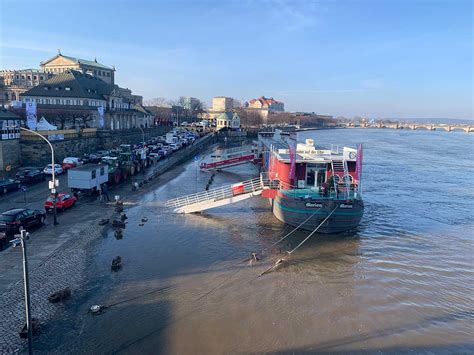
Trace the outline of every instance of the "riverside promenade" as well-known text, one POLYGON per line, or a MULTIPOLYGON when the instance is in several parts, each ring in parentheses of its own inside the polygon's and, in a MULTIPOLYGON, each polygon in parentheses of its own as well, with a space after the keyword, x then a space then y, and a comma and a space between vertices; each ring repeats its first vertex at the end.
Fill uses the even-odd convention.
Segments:
MULTIPOLYGON (((32 317, 44 324, 65 307, 62 303, 53 304, 48 302, 48 296, 56 291, 69 287, 74 298, 74 291, 80 289, 85 282, 83 274, 88 262, 87 251, 103 234, 109 225, 99 226, 99 220, 107 218, 111 220, 119 217, 113 203, 101 204, 95 199, 80 199, 77 206, 59 216, 60 225, 53 227, 50 215, 46 225, 36 230, 31 231, 31 237, 28 244, 31 307, 32 317)), ((25 316, 21 248, 10 248, 0 252, 0 318, 0 354, 21 352, 26 343, 18 334, 25 322, 25 316)), ((173 167, 193 157, 212 143, 215 138, 211 134, 201 138, 192 145, 176 153, 168 159, 161 161, 147 169, 145 173, 123 184, 111 188, 110 196, 119 195, 125 205, 136 197, 166 181, 160 181, 159 176, 173 167), (132 190, 132 185, 136 182, 139 186, 138 190, 132 190)), ((31 204, 40 203, 40 198, 31 204)))

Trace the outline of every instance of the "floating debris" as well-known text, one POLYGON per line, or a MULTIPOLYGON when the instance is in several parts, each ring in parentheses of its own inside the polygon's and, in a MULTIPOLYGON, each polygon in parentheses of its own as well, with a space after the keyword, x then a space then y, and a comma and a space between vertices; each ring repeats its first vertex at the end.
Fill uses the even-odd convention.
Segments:
POLYGON ((140 220, 143 222, 147 222, 148 220, 148 218, 146 217, 144 217, 140 220))
POLYGON ((124 220, 128 219, 128 217, 124 212, 123 214, 121 214, 120 218, 122 221, 126 221, 124 220))
POLYGON ((120 213, 123 212, 124 209, 123 206, 119 205, 118 204, 115 208, 115 212, 116 212, 120 213))
POLYGON ((102 226, 103 226, 109 223, 109 219, 103 219, 99 221, 99 225, 102 226))
POLYGON ((92 305, 89 310, 88 312, 96 315, 100 314, 105 311, 106 308, 107 310, 107 306, 103 305, 92 305))
POLYGON ((69 287, 68 287, 64 289, 56 292, 48 296, 48 301, 51 303, 57 303, 67 299, 71 296, 71 291, 69 287))
POLYGON ((113 271, 118 271, 122 266, 122 260, 120 256, 118 256, 112 260, 111 269, 113 271))

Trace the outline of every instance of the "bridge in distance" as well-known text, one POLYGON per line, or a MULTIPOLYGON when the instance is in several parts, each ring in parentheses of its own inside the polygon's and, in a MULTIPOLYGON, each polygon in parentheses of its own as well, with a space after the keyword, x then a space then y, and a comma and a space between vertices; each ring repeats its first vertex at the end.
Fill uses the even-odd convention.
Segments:
POLYGON ((374 123, 364 122, 358 123, 350 122, 345 125, 348 128, 380 128, 403 129, 409 129, 413 130, 422 129, 434 131, 435 130, 444 130, 448 132, 461 130, 468 133, 474 132, 474 125, 464 124, 443 124, 421 123, 409 123, 393 122, 389 123, 379 122, 374 123))

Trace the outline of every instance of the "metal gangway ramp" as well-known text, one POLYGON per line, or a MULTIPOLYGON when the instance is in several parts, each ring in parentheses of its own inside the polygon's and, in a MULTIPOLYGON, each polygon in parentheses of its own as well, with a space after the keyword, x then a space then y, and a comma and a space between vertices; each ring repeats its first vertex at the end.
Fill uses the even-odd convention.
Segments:
POLYGON ((260 177, 245 181, 229 185, 176 198, 168 200, 165 205, 168 208, 172 208, 177 213, 193 213, 238 202, 262 194, 263 189, 275 189, 279 187, 279 181, 274 179, 270 179, 262 174, 260 177))

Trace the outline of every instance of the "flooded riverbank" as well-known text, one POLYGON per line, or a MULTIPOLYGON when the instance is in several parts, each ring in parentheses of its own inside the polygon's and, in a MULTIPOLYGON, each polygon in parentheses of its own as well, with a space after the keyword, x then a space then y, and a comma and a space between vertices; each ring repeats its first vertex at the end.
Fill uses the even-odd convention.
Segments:
MULTIPOLYGON (((382 131, 378 130, 339 130, 303 133, 321 143, 365 143, 364 196, 366 211, 362 223, 356 231, 338 236, 314 235, 279 271, 257 277, 279 254, 280 250, 273 248, 255 267, 242 262, 253 251, 262 250, 291 229, 275 219, 264 199, 256 198, 196 215, 176 215, 162 208, 166 199, 202 190, 208 181, 210 175, 199 171, 194 161, 160 176, 163 185, 147 193, 125 212, 129 216, 123 239, 116 240, 112 230, 89 251, 88 282, 65 307, 64 315, 46 325, 46 334, 35 343, 39 352, 108 353, 151 353, 182 354, 299 352, 430 351, 469 352, 473 350, 473 249, 472 188, 474 168, 466 151, 472 150, 473 137, 463 133, 382 131), (103 315, 93 316, 86 312, 92 304, 112 305, 103 315), (123 269, 115 273, 110 272, 110 261, 118 255, 122 257, 123 269)), ((252 166, 241 166, 216 174, 213 187, 254 177, 256 172, 252 166)), ((286 249, 302 240, 308 233, 298 232, 281 249, 286 249)))

